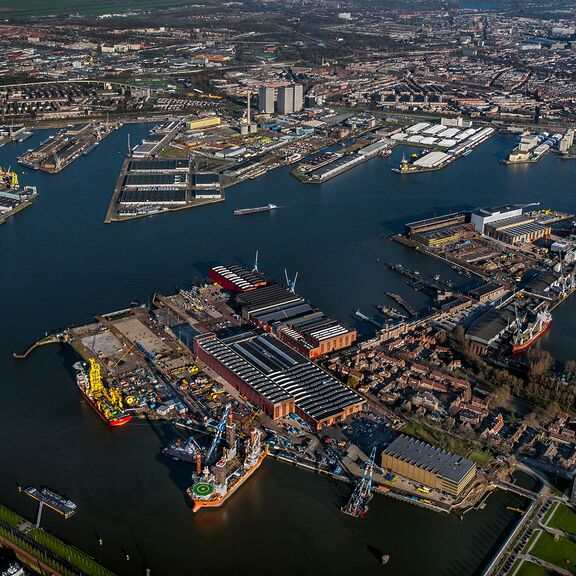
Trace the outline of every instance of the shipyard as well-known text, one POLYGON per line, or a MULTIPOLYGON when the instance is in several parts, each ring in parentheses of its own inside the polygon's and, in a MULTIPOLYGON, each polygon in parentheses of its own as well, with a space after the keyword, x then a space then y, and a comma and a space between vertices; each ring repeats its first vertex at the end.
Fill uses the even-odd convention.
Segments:
MULTIPOLYGON (((426 290, 433 302, 432 310, 422 314, 397 293, 387 295, 404 313, 389 305, 377 305, 391 319, 382 323, 375 338, 359 338, 356 331, 332 319, 296 292, 298 276, 285 274, 285 286, 260 273, 257 253, 252 269, 233 264, 210 267, 205 282, 171 295, 155 294, 150 307, 140 305, 97 316, 94 324, 70 328, 51 337, 51 341, 69 344, 82 359, 74 365, 78 389, 93 410, 108 426, 123 426, 139 419, 172 423, 175 437, 163 450, 164 456, 195 465, 187 493, 194 512, 221 506, 256 472, 266 455, 353 484, 353 491, 342 509, 349 516, 364 517, 374 493, 444 513, 464 511, 479 504, 488 492, 504 486, 515 466, 511 461, 493 458, 495 440, 522 442, 527 429, 522 423, 515 428, 503 427, 503 412, 491 406, 494 392, 477 382, 464 363, 463 350, 504 361, 518 351, 528 349, 551 322, 551 311, 575 289, 573 262, 565 245, 560 274, 555 280, 556 291, 539 298, 533 281, 512 291, 520 263, 499 280, 492 269, 489 281, 480 273, 481 261, 476 259, 474 273, 461 266, 474 286, 462 293, 438 277, 428 280, 421 273, 400 265, 389 264, 415 291, 426 290), (481 342, 487 320, 496 314, 507 318, 500 326, 499 339, 481 342), (477 428, 478 437, 464 439, 458 430, 463 425, 477 428), (461 330, 463 340, 447 341, 461 330), (441 433, 438 429, 446 419, 451 423, 441 433)), ((494 243, 498 223, 523 214, 523 208, 511 206, 446 216, 406 224, 407 238, 425 249, 428 235, 448 227, 447 241, 428 250, 447 250, 463 242, 472 243, 476 227, 485 232, 476 242, 494 243)), ((526 212, 529 222, 539 222, 539 239, 551 238, 551 224, 573 218, 569 213, 526 212)), ((556 268, 552 251, 545 262, 556 268)), ((498 249, 508 245, 498 238, 498 249)), ((496 261, 492 252, 485 258, 496 261)))
POLYGON ((10 167, 6 170, 0 167, 0 225, 25 208, 31 205, 37 195, 36 187, 32 186, 25 186, 21 188, 18 174, 14 171, 10 167))

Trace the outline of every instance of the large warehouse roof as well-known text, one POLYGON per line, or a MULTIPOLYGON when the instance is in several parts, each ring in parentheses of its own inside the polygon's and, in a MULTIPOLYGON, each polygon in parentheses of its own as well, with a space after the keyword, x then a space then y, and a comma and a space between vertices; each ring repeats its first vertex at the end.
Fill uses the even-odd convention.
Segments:
POLYGON ((406 435, 400 435, 386 448, 384 449, 383 453, 406 462, 420 468, 433 473, 451 482, 458 483, 466 476, 475 465, 472 461, 462 457, 406 435))

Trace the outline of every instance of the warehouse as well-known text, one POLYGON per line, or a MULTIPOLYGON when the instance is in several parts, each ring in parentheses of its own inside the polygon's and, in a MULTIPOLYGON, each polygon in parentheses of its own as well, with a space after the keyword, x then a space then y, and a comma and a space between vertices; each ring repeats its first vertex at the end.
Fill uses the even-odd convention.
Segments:
POLYGON ((298 302, 303 302, 303 299, 296 295, 288 289, 276 284, 272 284, 249 292, 238 294, 236 298, 236 302, 242 310, 242 318, 252 320, 254 315, 263 311, 271 311, 280 305, 298 302))
POLYGON ((126 190, 120 195, 119 204, 123 206, 132 206, 152 204, 154 205, 177 206, 186 204, 186 190, 126 190))
POLYGON ((469 341, 472 349, 474 352, 482 354, 487 352, 489 348, 495 347, 498 342, 504 335, 508 333, 515 320, 515 315, 513 311, 505 309, 492 309, 473 321, 466 331, 466 337, 469 341))
POLYGON ((154 159, 145 159, 147 160, 133 161, 129 162, 128 167, 128 172, 136 173, 143 172, 188 172, 190 168, 188 160, 154 159))
POLYGON ((256 272, 246 270, 240 266, 236 265, 223 266, 219 265, 210 269, 208 273, 208 278, 228 291, 235 293, 239 293, 243 292, 267 285, 267 280, 256 272))
POLYGON ((437 489, 454 496, 459 496, 475 477, 477 472, 475 463, 470 460, 403 434, 395 439, 382 453, 381 464, 382 468, 386 469, 431 488, 437 489))
POLYGON ((414 161, 413 165, 422 168, 434 168, 442 164, 447 161, 450 157, 450 155, 443 152, 438 151, 434 151, 427 154, 421 157, 414 161))
POLYGON ((233 386, 252 403, 273 419, 280 418, 294 412, 295 408, 293 397, 271 379, 258 370, 244 358, 230 347, 222 342, 213 334, 199 336, 195 339, 194 350, 196 356, 233 386))
POLYGON ((510 205, 509 205, 492 208, 486 208, 475 210, 471 215, 471 221, 474 225, 476 232, 483 234, 485 233, 485 228, 488 224, 497 222, 514 217, 521 216, 523 212, 522 206, 510 205))
POLYGON ((515 245, 533 242, 542 238, 549 237, 551 232, 551 226, 544 226, 536 222, 533 217, 522 214, 521 215, 503 219, 485 225, 484 232, 488 236, 505 243, 515 245))
POLYGON ((217 339, 214 335, 197 337, 195 348, 199 357, 240 391, 242 386, 251 388, 249 395, 243 392, 254 404, 267 406, 268 410, 267 414, 275 418, 286 415, 285 409, 295 412, 316 429, 330 425, 362 410, 365 401, 362 397, 276 338, 268 334, 264 334, 228 344, 217 339), (283 404, 271 412, 269 404, 283 404), (226 376, 222 367, 223 363, 229 372, 226 376), (271 388, 272 383, 278 388, 271 388))
POLYGON ((167 173, 138 174, 128 173, 123 184, 125 189, 160 189, 169 190, 187 187, 187 174, 167 173))

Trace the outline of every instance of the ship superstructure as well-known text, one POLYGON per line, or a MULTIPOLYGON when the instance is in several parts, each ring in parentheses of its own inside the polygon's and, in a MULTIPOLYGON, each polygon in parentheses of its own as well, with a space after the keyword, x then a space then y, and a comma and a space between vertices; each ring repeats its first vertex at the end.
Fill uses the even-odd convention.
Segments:
POLYGON ((529 312, 525 322, 516 321, 516 329, 512 336, 512 349, 514 353, 521 352, 528 348, 548 329, 552 321, 552 316, 546 307, 536 312, 529 312))

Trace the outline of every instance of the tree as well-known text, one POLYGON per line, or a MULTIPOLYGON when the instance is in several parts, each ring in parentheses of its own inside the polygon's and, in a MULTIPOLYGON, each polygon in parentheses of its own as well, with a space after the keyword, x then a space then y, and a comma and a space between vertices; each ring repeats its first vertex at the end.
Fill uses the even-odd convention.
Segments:
POLYGON ((533 348, 529 351, 528 356, 529 367, 528 376, 529 380, 533 382, 538 381, 547 376, 554 365, 555 361, 551 354, 545 350, 533 348))

